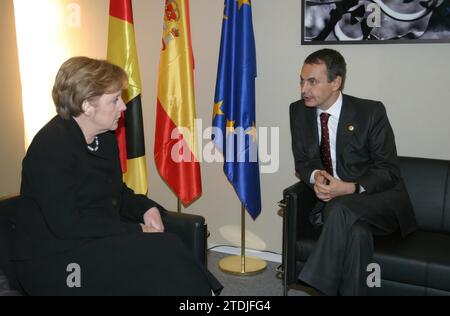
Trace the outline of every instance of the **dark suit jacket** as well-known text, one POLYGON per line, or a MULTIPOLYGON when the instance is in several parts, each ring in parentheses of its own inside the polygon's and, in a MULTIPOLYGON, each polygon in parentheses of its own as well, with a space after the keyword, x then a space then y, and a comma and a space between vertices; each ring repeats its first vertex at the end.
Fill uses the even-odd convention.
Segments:
POLYGON ((13 252, 13 259, 20 260, 35 258, 65 251, 81 245, 94 239, 142 231, 138 222, 143 222, 143 215, 149 208, 156 206, 163 212, 162 206, 142 195, 137 195, 123 183, 115 134, 109 132, 99 135, 99 150, 93 153, 88 150, 81 129, 73 119, 65 120, 56 116, 36 135, 23 161, 21 192, 21 205, 16 224, 13 252))
MULTIPOLYGON (((366 190, 366 194, 372 194, 391 190, 399 194, 401 203, 394 208, 399 222, 402 235, 405 236, 416 229, 415 219, 410 200, 402 180, 399 168, 394 135, 388 119, 384 105, 380 102, 356 98, 348 95, 343 95, 343 103, 339 121, 336 142, 336 165, 337 173, 342 180, 348 182, 357 182, 366 190), (353 126, 353 131, 348 127, 353 126)), ((309 108, 300 100, 290 105, 290 116, 292 143, 296 171, 302 180, 311 187, 310 178, 313 171, 317 169, 321 170, 325 169, 321 161, 318 133, 317 114, 316 108, 309 108)))

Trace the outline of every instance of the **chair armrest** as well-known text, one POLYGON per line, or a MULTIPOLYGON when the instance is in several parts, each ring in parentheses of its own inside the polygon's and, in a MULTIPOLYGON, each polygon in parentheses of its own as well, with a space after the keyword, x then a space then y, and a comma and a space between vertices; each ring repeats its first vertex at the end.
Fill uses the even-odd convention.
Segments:
POLYGON ((207 230, 204 217, 196 215, 168 211, 163 213, 162 214, 162 219, 165 226, 165 231, 171 233, 175 234, 181 238, 188 248, 194 255, 194 257, 206 266, 206 232, 207 230))
POLYGON ((298 261, 296 257, 296 245, 302 225, 303 226, 307 223, 310 210, 312 209, 316 202, 316 198, 314 192, 303 182, 299 182, 283 190, 283 194, 285 207, 284 216, 284 237, 283 239, 284 243, 283 247, 284 251, 283 257, 284 269, 287 284, 291 284, 297 282, 296 262, 298 261))
POLYGON ((2 208, 7 207, 13 203, 17 203, 18 199, 19 201, 20 195, 18 194, 11 194, 13 195, 1 196, 0 197, 0 209, 4 209, 2 208))

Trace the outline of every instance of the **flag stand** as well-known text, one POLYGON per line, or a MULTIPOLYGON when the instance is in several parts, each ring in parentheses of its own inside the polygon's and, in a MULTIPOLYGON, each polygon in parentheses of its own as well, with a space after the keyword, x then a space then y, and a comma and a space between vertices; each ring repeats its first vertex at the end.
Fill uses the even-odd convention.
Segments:
POLYGON ((219 268, 224 272, 230 274, 241 276, 255 275, 263 271, 267 267, 267 263, 263 259, 247 256, 245 254, 245 214, 246 210, 244 205, 242 203, 241 218, 241 256, 229 256, 222 259, 219 263, 219 268))
POLYGON ((177 209, 178 213, 181 213, 181 207, 182 209, 181 202, 181 201, 178 197, 177 201, 178 205, 177 204, 177 209))

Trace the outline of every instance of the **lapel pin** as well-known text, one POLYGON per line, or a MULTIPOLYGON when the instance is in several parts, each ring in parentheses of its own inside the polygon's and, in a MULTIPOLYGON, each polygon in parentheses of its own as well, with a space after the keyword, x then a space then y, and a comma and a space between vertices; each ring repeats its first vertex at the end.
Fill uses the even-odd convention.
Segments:
POLYGON ((353 125, 348 125, 348 130, 349 132, 353 132, 355 128, 353 125))

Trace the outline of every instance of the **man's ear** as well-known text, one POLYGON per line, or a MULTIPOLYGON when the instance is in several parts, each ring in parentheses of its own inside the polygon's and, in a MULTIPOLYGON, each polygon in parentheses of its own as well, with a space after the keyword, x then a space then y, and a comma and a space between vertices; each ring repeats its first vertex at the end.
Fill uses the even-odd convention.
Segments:
POLYGON ((336 76, 336 77, 332 82, 333 90, 336 91, 340 90, 342 85, 342 77, 340 76, 336 76))
POLYGON ((88 116, 91 116, 93 112, 93 110, 94 110, 92 105, 91 105, 89 101, 85 100, 84 102, 83 100, 82 107, 83 113, 88 116))

